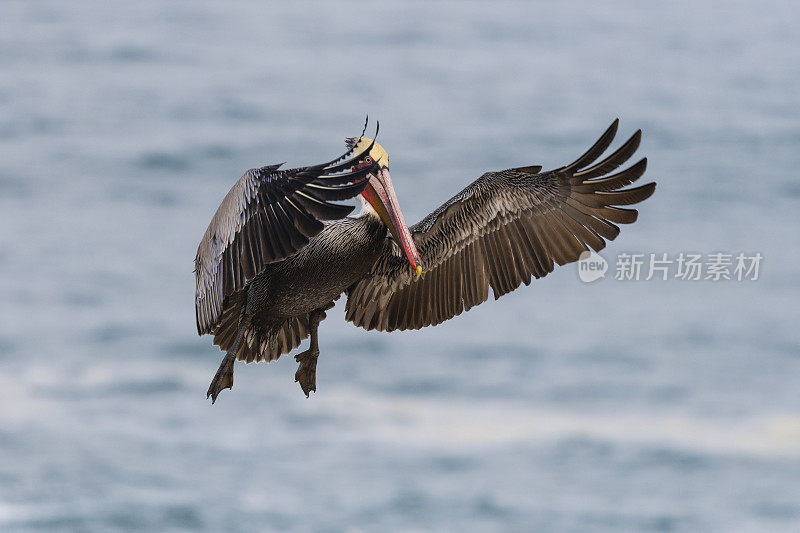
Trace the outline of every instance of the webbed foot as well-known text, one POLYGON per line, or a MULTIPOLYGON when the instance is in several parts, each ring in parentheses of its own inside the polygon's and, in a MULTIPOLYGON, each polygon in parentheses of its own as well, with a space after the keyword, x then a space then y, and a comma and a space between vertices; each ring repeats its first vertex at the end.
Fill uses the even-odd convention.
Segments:
POLYGON ((223 359, 211 383, 207 392, 207 398, 211 397, 213 406, 219 393, 224 389, 232 389, 233 383, 233 366, 235 359, 231 353, 228 353, 223 359))
POLYGON ((299 367, 295 374, 295 381, 300 383, 301 388, 308 399, 310 391, 316 391, 316 372, 317 362, 320 350, 312 348, 295 356, 296 361, 300 363, 299 367))

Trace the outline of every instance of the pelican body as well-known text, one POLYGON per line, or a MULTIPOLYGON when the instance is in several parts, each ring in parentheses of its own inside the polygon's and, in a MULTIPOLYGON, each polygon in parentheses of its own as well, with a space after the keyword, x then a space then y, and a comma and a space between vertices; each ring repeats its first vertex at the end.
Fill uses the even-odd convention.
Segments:
POLYGON ((639 179, 646 169, 646 158, 617 174, 608 174, 630 158, 640 144, 640 131, 604 160, 594 163, 613 141, 618 125, 616 119, 599 140, 572 164, 544 173, 538 165, 486 173, 411 229, 406 224, 393 189, 386 150, 371 137, 348 138, 348 152, 328 163, 282 171, 277 164, 247 171, 226 196, 201 241, 196 258, 196 307, 198 334, 214 334, 214 342, 226 353, 206 395, 214 402, 223 388, 232 388, 234 361, 272 361, 298 347, 310 335, 310 348, 294 357, 300 363, 295 376, 306 396, 316 389, 316 365, 319 354, 318 325, 338 297, 347 293, 346 319, 368 330, 416 329, 441 323, 488 299, 490 287, 496 298, 552 271, 555 265, 573 262, 588 248, 600 250, 620 232, 615 223, 633 223, 638 211, 617 206, 639 203, 654 193, 655 183, 619 190, 639 179), (333 202, 359 197, 365 207, 359 216, 348 216, 354 208, 333 202))

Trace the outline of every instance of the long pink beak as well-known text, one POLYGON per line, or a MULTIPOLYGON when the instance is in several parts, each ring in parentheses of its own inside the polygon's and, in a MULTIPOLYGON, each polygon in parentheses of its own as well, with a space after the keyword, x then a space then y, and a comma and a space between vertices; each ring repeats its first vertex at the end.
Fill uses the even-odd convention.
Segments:
POLYGON ((394 191, 388 168, 381 166, 377 176, 370 175, 368 184, 362 193, 365 198, 376 211, 384 223, 388 227, 394 238, 403 251, 407 259, 418 276, 422 274, 422 264, 414 242, 402 213, 394 191))

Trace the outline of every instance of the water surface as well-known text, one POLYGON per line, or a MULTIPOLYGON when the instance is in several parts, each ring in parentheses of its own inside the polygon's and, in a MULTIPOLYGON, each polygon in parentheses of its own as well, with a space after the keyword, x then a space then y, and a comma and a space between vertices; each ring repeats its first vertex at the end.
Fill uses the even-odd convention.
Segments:
POLYGON ((568 5, 428 3, 358 4, 141 2, 5 2, 0 9, 0 445, 0 526, 3 531, 376 531, 797 531, 800 526, 800 434, 797 223, 800 156, 798 8, 792 2, 677 2, 659 6, 628 2, 581 2, 568 5), (194 329, 192 260, 203 231, 228 187, 248 168, 281 161, 295 166, 324 161, 342 152, 344 138, 359 132, 365 112, 379 120, 398 195, 409 222, 418 220, 486 170, 537 163, 551 169, 575 158, 619 115, 623 139, 642 127, 649 170, 660 188, 607 252, 761 252, 765 259, 757 282, 579 282, 574 265, 432 330, 388 334, 364 332, 344 322, 341 301, 322 326, 318 392, 306 401, 293 379, 296 363, 288 356, 272 365, 237 366, 235 386, 211 408, 204 395, 222 354, 194 329))

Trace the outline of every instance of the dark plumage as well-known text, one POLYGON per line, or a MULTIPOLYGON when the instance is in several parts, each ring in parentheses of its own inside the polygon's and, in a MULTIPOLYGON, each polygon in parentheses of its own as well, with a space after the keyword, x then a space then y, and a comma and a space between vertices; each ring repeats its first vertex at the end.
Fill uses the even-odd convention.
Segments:
POLYGON ((348 160, 353 150, 326 164, 279 171, 280 164, 248 170, 229 191, 213 218, 199 246, 195 262, 196 284, 196 314, 198 334, 212 333, 218 322, 225 297, 240 290, 268 264, 285 259, 302 248, 325 227, 320 220, 340 219, 351 213, 354 207, 333 204, 329 201, 349 199, 361 193, 366 185, 366 175, 377 167, 376 162, 355 172, 340 173, 363 159, 360 153, 348 160))
POLYGON ((283 171, 274 166, 248 171, 226 197, 205 234, 196 258, 198 333, 214 333, 214 342, 228 352, 208 392, 214 401, 221 388, 232 387, 233 360, 271 361, 295 348, 311 334, 311 348, 296 357, 301 364, 296 376, 306 394, 315 388, 318 322, 341 294, 347 292, 346 319, 361 327, 386 331, 412 329, 438 324, 486 300, 490 286, 496 298, 551 272, 555 266, 576 261, 586 249, 600 250, 620 233, 616 223, 633 223, 637 217, 637 210, 619 207, 639 203, 654 193, 655 183, 622 190, 645 173, 646 158, 620 172, 609 174, 628 160, 640 145, 640 130, 606 159, 594 163, 612 143, 619 122, 615 120, 599 140, 572 164, 544 173, 538 165, 486 173, 408 231, 393 194, 388 172, 388 155, 375 141, 364 137, 348 139, 348 153, 328 164, 283 171), (352 208, 328 203, 361 194, 374 206, 357 218, 346 217, 352 208))

